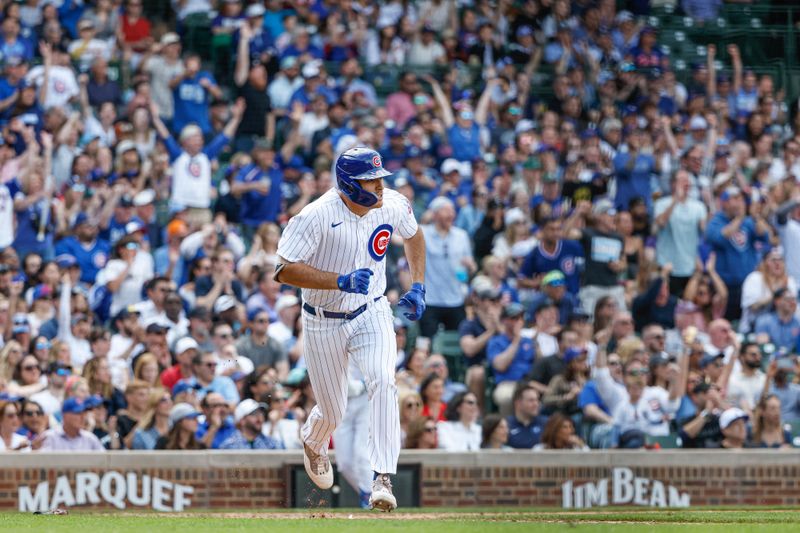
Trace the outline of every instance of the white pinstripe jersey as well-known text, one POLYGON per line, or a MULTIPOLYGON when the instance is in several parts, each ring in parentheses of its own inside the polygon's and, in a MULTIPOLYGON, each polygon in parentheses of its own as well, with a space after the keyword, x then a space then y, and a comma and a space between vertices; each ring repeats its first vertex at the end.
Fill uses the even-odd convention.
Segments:
POLYGON ((383 204, 380 208, 372 209, 360 218, 351 211, 340 197, 337 188, 332 188, 289 220, 278 244, 277 254, 289 262, 301 262, 322 271, 345 274, 364 267, 373 270, 367 295, 353 294, 335 290, 302 289, 303 300, 312 306, 331 311, 351 311, 384 294, 386 287, 386 270, 385 257, 392 234, 396 231, 406 240, 416 234, 418 226, 409 201, 401 194, 386 187, 383 191, 383 204))

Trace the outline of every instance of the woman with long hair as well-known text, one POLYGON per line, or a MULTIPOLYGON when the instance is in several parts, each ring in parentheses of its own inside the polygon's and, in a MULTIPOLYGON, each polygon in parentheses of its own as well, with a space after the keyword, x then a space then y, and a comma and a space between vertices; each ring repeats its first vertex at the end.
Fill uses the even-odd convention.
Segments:
POLYGON ((111 378, 111 373, 109 363, 107 357, 94 357, 87 362, 83 369, 82 375, 87 381, 90 393, 102 397, 106 402, 109 416, 114 416, 119 409, 125 408, 127 404, 123 393, 112 385, 111 378))
POLYGON ((49 361, 62 363, 67 365, 71 365, 71 350, 69 344, 60 340, 53 340, 51 344, 49 356, 49 361))
POLYGON ((21 425, 18 406, 17 403, 9 401, 0 401, 0 452, 9 451, 7 452, 20 451, 30 452, 30 443, 27 438, 17 433, 21 425))
POLYGON ((437 435, 436 422, 433 418, 425 416, 420 416, 410 422, 408 428, 408 433, 406 437, 405 444, 406 449, 437 449, 437 435))
POLYGON ((783 427, 781 416, 781 403, 779 398, 774 394, 769 394, 762 397, 754 411, 753 422, 753 435, 752 442, 757 446, 764 448, 792 448, 792 440, 790 432, 783 427))
POLYGON ((480 414, 476 395, 471 392, 462 392, 453 397, 447 406, 445 413, 446 421, 440 422, 437 426, 439 448, 454 452, 465 451, 474 451, 480 449, 482 438, 481 424, 476 423, 480 414))
POLYGON ((187 304, 191 308, 195 307, 196 301, 195 285, 198 278, 211 275, 212 269, 212 262, 210 256, 203 256, 192 261, 189 269, 187 281, 180 287, 178 291, 181 297, 187 304))
POLYGON ((706 333, 709 324, 713 321, 724 316, 728 298, 728 291, 726 286, 715 269, 716 258, 715 254, 711 253, 704 267, 703 263, 697 258, 695 269, 684 290, 682 298, 676 306, 675 317, 676 328, 682 331, 692 325, 699 331, 706 333))
MULTIPOLYGON (((29 348, 29 352, 37 358, 42 368, 46 368, 50 362, 50 355, 51 343, 45 336, 39 335, 31 340, 29 348)), ((0 359, 2 359, 1 355, 0 359)))
POLYGON ((444 380, 435 373, 432 373, 424 379, 420 385, 419 393, 423 404, 422 415, 431 417, 438 422, 442 422, 446 420, 445 413, 447 406, 442 400, 444 392, 444 380))
POLYGON ((7 392, 12 395, 27 397, 43 390, 47 387, 47 380, 43 373, 38 361, 34 355, 28 355, 20 359, 14 369, 12 376, 12 381, 8 382, 7 392))
POLYGON ((566 366, 563 373, 557 375, 552 378, 542 398, 542 405, 551 411, 558 412, 568 416, 578 414, 581 410, 578 404, 578 396, 588 380, 589 372, 586 349, 569 348, 565 351, 563 359, 566 366))
POLYGON ((422 401, 418 392, 410 390, 402 390, 399 394, 399 406, 401 433, 401 443, 405 441, 406 436, 408 432, 408 427, 411 421, 417 418, 421 415, 422 401))
POLYGON ((21 344, 14 340, 9 340, 0 351, 0 378, 6 382, 10 382, 13 378, 14 370, 23 357, 23 352, 21 344))
POLYGON ((202 414, 189 404, 184 403, 180 403, 173 406, 169 415, 169 421, 170 429, 167 435, 159 438, 154 449, 179 450, 200 450, 205 449, 205 445, 195 437, 198 427, 197 417, 202 414))
POLYGON ((155 449, 158 440, 169 433, 169 417, 173 404, 172 398, 168 392, 161 388, 153 388, 150 394, 147 410, 145 414, 139 421, 134 431, 131 448, 142 450, 151 450, 155 449))
POLYGON ((424 368, 424 363, 428 355, 428 351, 420 348, 415 348, 404 363, 403 367, 396 375, 396 381, 398 389, 417 390, 421 385, 426 376, 424 368))
POLYGON ((541 443, 534 446, 535 450, 545 449, 572 450, 587 450, 589 449, 576 433, 573 421, 565 415, 558 413, 551 415, 542 433, 541 443))
POLYGON ((506 450, 511 449, 507 444, 509 433, 509 427, 505 418, 498 414, 494 413, 488 415, 483 419, 482 428, 482 438, 481 449, 502 449, 506 450))
POLYGON ((160 376, 160 370, 158 361, 155 355, 149 352, 145 352, 137 358, 134 367, 134 380, 140 380, 145 382, 152 386, 160 385, 159 374, 160 376))
POLYGON ((37 402, 29 399, 22 402, 20 411, 21 421, 21 428, 17 431, 29 441, 33 443, 36 438, 44 433, 49 428, 49 419, 44 410, 43 406, 37 402))
POLYGON ((593 322, 593 330, 595 337, 599 333, 611 327, 613 319, 618 307, 616 299, 611 296, 603 296, 597 300, 593 312, 594 321, 593 322))
POLYGON ((740 332, 750 332, 758 316, 770 311, 773 303, 773 295, 778 289, 785 288, 792 294, 798 294, 798 281, 787 274, 783 249, 779 246, 771 249, 765 256, 757 268, 746 277, 743 283, 741 300, 742 316, 740 332))

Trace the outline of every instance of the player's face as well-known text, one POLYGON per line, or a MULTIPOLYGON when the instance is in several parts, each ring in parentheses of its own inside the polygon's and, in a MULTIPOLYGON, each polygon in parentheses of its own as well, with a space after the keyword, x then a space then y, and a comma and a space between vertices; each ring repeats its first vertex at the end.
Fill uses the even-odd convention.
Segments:
POLYGON ((375 194, 378 198, 377 203, 372 206, 373 209, 382 207, 382 204, 384 184, 383 179, 375 179, 371 180, 365 180, 360 182, 360 184, 365 191, 375 194))

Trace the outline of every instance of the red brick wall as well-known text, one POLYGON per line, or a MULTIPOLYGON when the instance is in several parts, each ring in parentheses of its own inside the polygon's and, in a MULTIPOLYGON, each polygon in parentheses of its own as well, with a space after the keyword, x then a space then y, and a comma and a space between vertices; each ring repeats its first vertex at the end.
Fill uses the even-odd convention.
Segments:
MULTIPOLYGON (((562 482, 573 481, 573 487, 611 477, 614 467, 630 468, 635 476, 658 480, 690 495, 692 505, 800 505, 800 454, 792 452, 693 453, 689 452, 573 453, 446 454, 430 453, 404 454, 401 463, 420 466, 420 502, 423 507, 514 506, 562 506, 562 482)), ((49 481, 51 495, 58 476, 66 475, 74 488, 76 472, 95 472, 101 475, 108 470, 137 473, 140 485, 144 474, 193 487, 191 509, 259 509, 289 507, 290 503, 289 470, 302 462, 298 452, 266 453, 252 452, 247 454, 198 452, 191 454, 107 454, 102 456, 42 454, 0 454, 0 509, 18 509, 18 487, 24 485, 34 488, 40 481, 49 481)), ((110 508, 110 504, 102 503, 98 508, 110 508)), ((143 509, 128 504, 127 509, 143 509)))

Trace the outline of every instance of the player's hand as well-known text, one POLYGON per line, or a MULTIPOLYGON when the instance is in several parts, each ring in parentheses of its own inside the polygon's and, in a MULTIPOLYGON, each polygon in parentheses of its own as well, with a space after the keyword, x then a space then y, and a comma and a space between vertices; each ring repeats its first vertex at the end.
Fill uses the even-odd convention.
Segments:
POLYGON ((416 321, 420 319, 426 309, 425 296, 425 288, 423 284, 419 283, 414 283, 409 291, 404 294, 400 299, 397 306, 408 308, 409 312, 404 313, 404 316, 411 321, 416 321))
POLYGON ((347 274, 339 276, 337 280, 337 285, 340 290, 344 292, 367 295, 369 289, 370 277, 374 275, 373 270, 362 268, 347 274))

